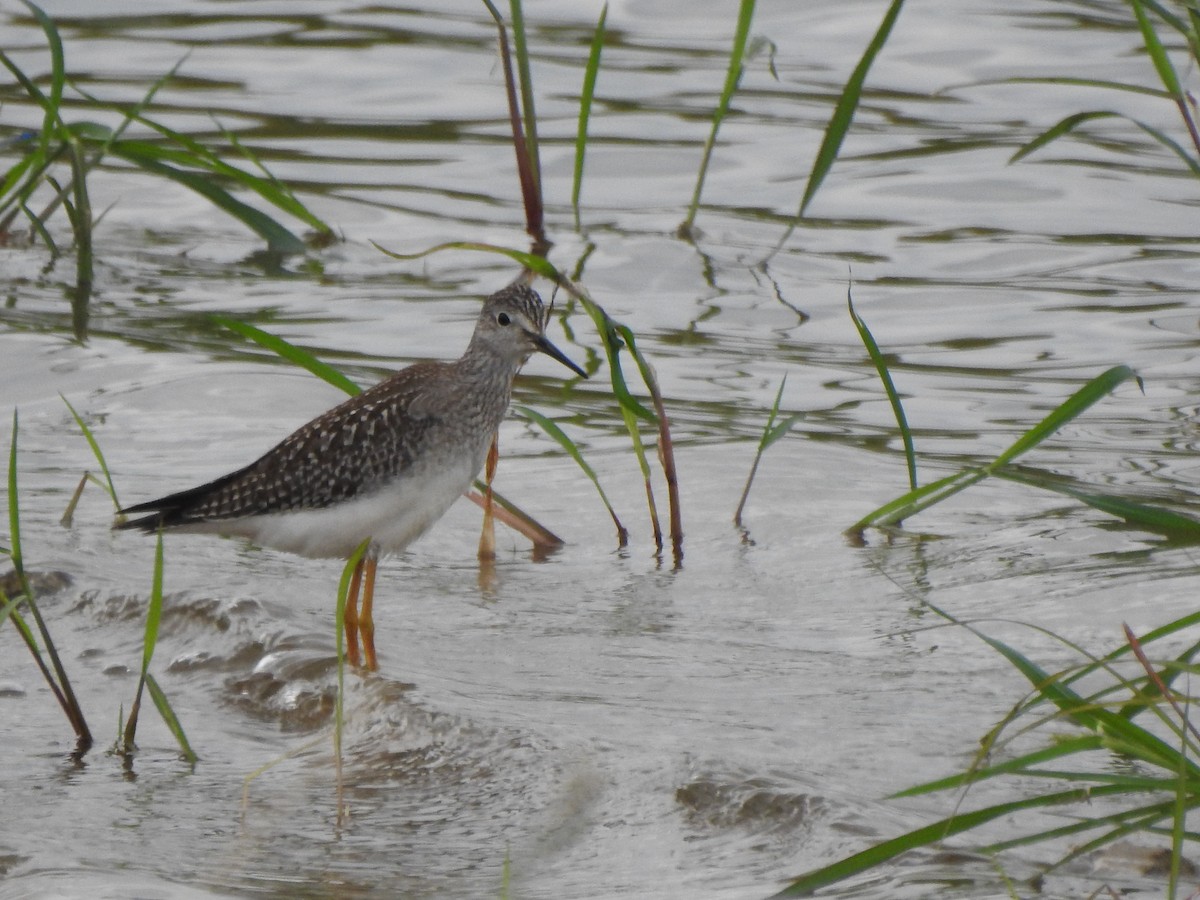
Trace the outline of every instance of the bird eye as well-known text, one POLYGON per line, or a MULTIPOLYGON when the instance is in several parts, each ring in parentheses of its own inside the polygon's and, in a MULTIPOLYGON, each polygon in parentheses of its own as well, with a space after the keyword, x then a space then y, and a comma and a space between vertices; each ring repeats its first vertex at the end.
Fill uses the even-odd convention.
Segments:
POLYGON ((502 326, 507 326, 511 324, 511 319, 507 313, 502 312, 498 314, 497 319, 498 324, 502 326))

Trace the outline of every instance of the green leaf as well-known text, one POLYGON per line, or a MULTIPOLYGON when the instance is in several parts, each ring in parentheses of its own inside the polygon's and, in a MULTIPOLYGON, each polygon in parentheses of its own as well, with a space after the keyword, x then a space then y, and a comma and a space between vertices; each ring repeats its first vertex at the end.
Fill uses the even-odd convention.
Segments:
POLYGON ((1060 479, 1041 477, 1027 472, 1010 469, 998 469, 993 474, 997 477, 1069 496, 1097 509, 1152 532, 1193 539, 1200 539, 1200 521, 1163 508, 1150 506, 1110 495, 1081 490, 1063 483, 1060 479))
POLYGON ((1082 112, 1068 116, 1024 145, 1010 157, 1009 163, 1017 162, 1072 131, 1085 122, 1106 118, 1121 117, 1117 112, 1099 110, 1082 112))
POLYGON ((18 430, 19 423, 17 410, 14 409, 12 421, 12 433, 10 445, 7 483, 9 528, 10 532, 9 557, 19 580, 24 578, 23 555, 21 544, 20 514, 19 510, 17 474, 18 430))
POLYGON ((743 73, 743 60, 747 46, 749 31, 755 8, 755 0, 740 0, 736 28, 724 85, 712 117, 712 125, 704 146, 696 183, 686 217, 680 228, 683 233, 690 232, 697 212, 707 171, 719 129, 728 111, 732 97, 737 88, 743 73))
POLYGON ((111 145, 110 153, 130 162, 148 172, 177 182, 206 198, 216 206, 240 221, 265 240, 272 251, 286 255, 303 254, 306 248, 302 240, 285 227, 264 213, 238 200, 217 184, 210 177, 197 172, 174 167, 159 161, 156 153, 145 152, 145 146, 138 142, 118 141, 111 145))
POLYGON ((951 836, 973 829, 993 820, 1032 809, 1059 806, 1070 803, 1086 803, 1092 798, 1125 793, 1124 787, 1100 786, 1074 789, 995 805, 972 811, 960 811, 947 818, 876 845, 830 865, 806 873, 772 898, 806 896, 822 888, 869 870, 910 850, 940 842, 951 836))
POLYGON ((412 254, 402 254, 387 249, 374 241, 370 242, 381 252, 394 259, 406 261, 417 260, 434 253, 452 249, 459 249, 494 253, 511 258, 530 271, 557 283, 562 283, 566 280, 545 257, 510 248, 481 242, 459 241, 443 243, 412 254))
POLYGON ((873 63, 889 37, 903 5, 903 0, 892 0, 880 25, 844 87, 825 132, 806 185, 805 191, 796 215, 777 244, 776 250, 782 247, 795 229, 837 158, 842 143, 849 129, 860 101, 866 78, 873 63))
POLYGON ((272 351, 284 359, 296 364, 325 381, 352 396, 361 392, 361 387, 335 368, 319 360, 311 354, 280 337, 273 335, 246 323, 219 315, 214 315, 210 318, 217 324, 239 334, 272 351))
POLYGON ((187 762, 193 765, 200 759, 189 743, 180 721, 174 711, 165 693, 152 675, 147 673, 146 684, 153 702, 162 719, 180 746, 181 752, 187 762))
POLYGON ((851 293, 848 287, 847 292, 847 303, 850 316, 871 359, 882 382, 899 429, 903 444, 909 480, 910 489, 915 491, 918 486, 914 445, 911 433, 899 394, 895 387, 887 362, 866 323, 858 314, 854 307, 851 293))
POLYGON ((1130 0, 1146 45, 1146 49, 1165 88, 1180 102, 1186 102, 1182 86, 1167 53, 1146 13, 1141 0, 1130 0))
POLYGON ((861 532, 865 527, 893 525, 940 502, 985 478, 988 474, 983 468, 969 468, 903 494, 863 517, 848 530, 853 533, 861 532))
POLYGON ((627 532, 622 525, 606 495, 593 468, 587 463, 575 442, 551 419, 528 407, 518 406, 515 411, 538 425, 571 456, 594 485, 604 506, 612 518, 618 530, 618 539, 623 547, 627 540, 627 532))
POLYGON ((602 8, 592 39, 588 60, 585 69, 580 99, 575 152, 573 181, 571 199, 576 231, 580 230, 580 214, 579 203, 588 135, 588 126, 596 85, 604 41, 608 5, 606 1, 602 8))
POLYGON ((28 0, 21 0, 33 14, 45 34, 51 57, 51 88, 48 98, 35 90, 30 92, 28 87, 24 88, 30 95, 38 99, 44 110, 43 126, 41 136, 41 144, 43 155, 48 157, 49 143, 61 121, 61 105, 66 76, 65 69, 65 57, 61 37, 52 19, 39 7, 28 0))
POLYGON ((1109 369, 1091 380, 1049 414, 1037 425, 1027 431, 1010 447, 987 466, 989 472, 1009 463, 1018 456, 1033 448, 1113 391, 1122 383, 1131 379, 1140 380, 1134 371, 1127 366, 1121 365, 1109 369))
POLYGON ((74 420, 83 434, 100 468, 105 480, 106 490, 118 510, 121 508, 113 482, 104 456, 91 430, 65 396, 60 393, 59 395, 70 412, 74 420))

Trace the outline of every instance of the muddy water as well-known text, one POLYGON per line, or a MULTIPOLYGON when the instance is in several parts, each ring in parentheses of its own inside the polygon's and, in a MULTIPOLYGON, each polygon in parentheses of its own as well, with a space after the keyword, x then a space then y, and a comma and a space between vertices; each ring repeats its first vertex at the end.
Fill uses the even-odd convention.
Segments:
MULTIPOLYGON (((144 537, 109 532, 111 505, 92 489, 69 530, 57 521, 91 455, 58 395, 66 396, 94 429, 125 503, 188 486, 244 463, 340 396, 210 323, 211 312, 244 318, 309 349, 366 383, 414 359, 456 356, 468 337, 478 299, 513 277, 504 260, 459 252, 401 264, 368 243, 411 252, 450 239, 524 243, 492 28, 473 3, 429 8, 196 2, 155 7, 106 1, 45 4, 62 28, 70 70, 101 97, 130 101, 187 52, 183 75, 155 98, 158 118, 205 141, 231 128, 347 240, 272 270, 256 261, 257 239, 184 191, 116 167, 95 175, 99 265, 90 340, 73 343, 65 292, 74 266, 22 245, 3 248, 0 371, 4 447, 18 407, 23 543, 28 567, 72 578, 42 601, 99 745, 77 764, 66 725, 11 627, 3 630, 0 681, 6 749, 0 792, 12 814, 0 834, 0 897, 758 897, 790 876, 952 811, 954 797, 888 802, 886 794, 968 765, 981 737, 1027 690, 1021 678, 969 634, 939 626, 926 601, 964 618, 1016 620, 1052 629, 1096 651, 1195 608, 1195 553, 1053 496, 987 482, 908 523, 908 536, 851 547, 842 529, 904 488, 905 474, 891 414, 844 308, 847 285, 893 363, 927 480, 994 455, 1092 375, 1123 362, 1145 376, 1145 395, 1129 384, 1027 459, 1037 467, 1186 512, 1196 484, 1196 183, 1134 126, 1112 122, 1015 166, 1006 162, 1021 141, 1082 108, 1118 108, 1162 129, 1177 129, 1170 106, 1066 86, 981 84, 1013 76, 1082 76, 1154 83, 1122 3, 914 4, 903 13, 835 170, 785 248, 760 268, 796 208, 832 102, 884 12, 879 2, 762 4, 753 31, 775 42, 774 79, 765 54, 752 58, 714 158, 694 246, 677 239, 733 27, 732 4, 625 3, 611 8, 577 234, 569 210, 575 99, 597 6, 565 2, 528 5, 554 260, 569 271, 579 257, 592 295, 635 330, 660 375, 677 441, 687 544, 681 569, 653 555, 639 475, 603 377, 567 389, 554 362, 531 361, 516 399, 557 418, 582 447, 633 535, 623 551, 591 486, 551 440, 514 418, 503 427, 500 488, 567 540, 562 552, 536 562, 521 538, 502 533, 496 572, 483 578, 474 557, 479 514, 464 503, 407 555, 382 567, 377 618, 381 673, 346 682, 345 795, 351 818, 338 825, 330 726, 336 684, 331 602, 340 567, 196 536, 168 539, 165 620, 153 667, 202 759, 192 771, 152 712, 144 716, 133 766, 105 753, 136 683, 153 548, 144 537), (748 540, 729 523, 766 413, 785 373, 784 408, 805 418, 767 454, 747 510, 748 540)), ((840 892, 859 897, 1004 896, 995 868, 971 857, 920 856, 840 892)), ((1121 866, 1056 875, 1046 896, 1081 896, 1108 882, 1158 895, 1162 886, 1121 866)), ((46 71, 40 31, 11 7, 4 12, 3 46, 28 72, 46 71)), ((1052 668, 1074 659, 1055 640, 1007 621, 987 626, 1052 668)), ((552 336, 579 361, 599 352, 589 320, 575 311, 552 336)), ((0 122, 33 127, 39 116, 6 90, 0 122)), ((1052 854, 1031 850, 1008 859, 1018 877, 1052 854)), ((1006 799, 1008 786, 990 786, 972 799, 1006 799)))

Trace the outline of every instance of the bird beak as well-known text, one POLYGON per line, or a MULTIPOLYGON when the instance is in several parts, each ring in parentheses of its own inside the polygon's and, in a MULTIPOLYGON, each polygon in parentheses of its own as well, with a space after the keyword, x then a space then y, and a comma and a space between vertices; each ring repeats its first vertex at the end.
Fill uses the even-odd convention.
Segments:
POLYGON ((538 350, 554 359, 569 368, 583 378, 588 378, 588 374, 571 360, 542 334, 535 337, 535 343, 538 350))

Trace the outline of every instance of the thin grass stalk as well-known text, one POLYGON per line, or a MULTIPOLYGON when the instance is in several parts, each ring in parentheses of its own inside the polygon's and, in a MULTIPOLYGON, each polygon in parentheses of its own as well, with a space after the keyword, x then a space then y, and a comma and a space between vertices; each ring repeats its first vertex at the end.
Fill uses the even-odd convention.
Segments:
POLYGON ((809 205, 834 164, 860 102, 866 78, 873 63, 888 39, 903 5, 903 0, 892 0, 880 25, 844 87, 826 129, 811 170, 798 211, 768 258, 778 252, 786 243, 804 216, 809 205))
POLYGON ((538 425, 565 450, 575 461, 594 485, 617 530, 618 546, 623 549, 628 544, 628 532, 621 522, 602 487, 595 471, 583 457, 578 447, 553 420, 530 408, 521 406, 516 408, 516 411, 538 425))
POLYGON ((518 100, 516 79, 514 75, 506 28, 502 18, 491 0, 481 0, 494 18, 498 29, 499 51, 504 72, 512 135, 526 218, 526 231, 534 240, 534 254, 543 257, 550 247, 544 232, 544 210, 540 189, 540 177, 536 171, 537 161, 533 156, 525 136, 527 124, 523 127, 521 109, 518 100))
POLYGON ((1126 366, 1115 366, 1093 378, 1048 414, 1045 418, 1022 434, 1013 444, 993 460, 982 466, 970 467, 932 483, 924 485, 893 500, 861 519, 847 530, 848 534, 859 535, 865 527, 892 525, 921 511, 961 491, 986 477, 998 474, 1017 457, 1031 450, 1104 397, 1126 380, 1140 380, 1134 371, 1126 366))
MULTIPOLYGON (((122 120, 116 129, 108 129, 89 123, 82 123, 71 126, 61 123, 66 140, 64 147, 69 147, 76 143, 76 138, 85 138, 90 130, 96 132, 95 139, 100 147, 82 164, 82 170, 85 174, 99 165, 112 145, 134 120, 145 121, 140 114, 158 91, 177 71, 183 59, 157 80, 132 110, 124 112, 122 120)), ((79 177, 76 172, 71 183, 57 193, 42 211, 39 217, 43 222, 54 212, 58 205, 65 202, 73 186, 75 179, 79 177)), ((75 91, 82 97, 98 107, 110 106, 77 85, 73 84, 75 91)))
POLYGON ((649 393, 657 416, 658 442, 657 446, 659 459, 667 486, 670 536, 672 541, 673 560, 677 568, 683 562, 683 540, 682 517, 677 472, 674 459, 673 441, 670 434, 669 422, 653 368, 639 351, 632 330, 621 324, 616 328, 625 341, 638 367, 644 383, 649 393))
POLYGON ((128 756, 136 752, 136 732, 139 719, 142 697, 157 640, 158 630, 161 619, 163 596, 163 551, 162 528, 157 531, 151 591, 147 611, 143 642, 143 657, 139 679, 131 709, 124 728, 122 752, 128 756))
POLYGON ((724 85, 712 117, 712 125, 704 146, 696 183, 686 216, 679 228, 680 234, 686 236, 691 234, 698 209, 707 172, 719 129, 729 109, 732 97, 736 91, 744 71, 743 62, 756 3, 752 0, 740 0, 737 21, 724 85))
MULTIPOLYGON (((30 0, 22 0, 23 4, 31 11, 46 36, 51 59, 51 87, 49 97, 45 97, 43 123, 40 141, 43 158, 48 157, 51 136, 57 132, 57 124, 61 124, 60 110, 65 82, 65 57, 62 41, 58 31, 52 20, 44 11, 30 0)), ((39 91, 32 96, 41 96, 39 91)))
POLYGON ((757 448, 755 456, 733 519, 735 526, 742 528, 742 515, 763 454, 773 443, 783 437, 801 417, 801 414, 794 414, 788 417, 777 425, 776 424, 785 387, 787 375, 785 374, 782 379, 757 448))
POLYGON ((1186 766, 1189 747, 1188 733, 1199 736, 1191 724, 1187 709, 1181 708, 1175 697, 1167 688, 1155 668, 1148 660, 1140 642, 1127 623, 1121 623, 1128 643, 1147 675, 1148 680, 1154 684, 1161 696, 1165 697, 1180 718, 1179 739, 1179 765, 1175 773, 1171 836, 1171 852, 1167 896, 1172 899, 1177 896, 1187 811, 1189 807, 1189 785, 1186 766))
POLYGON ((181 754, 188 763, 193 766, 198 762, 199 758, 188 741, 181 722, 175 713, 165 693, 151 673, 146 674, 146 687, 159 714, 179 745, 181 754))
POLYGON ((60 393, 59 395, 68 409, 77 425, 80 429, 98 464, 104 477, 103 486, 118 511, 121 507, 105 457, 91 429, 64 395, 60 393))
POLYGON ((1146 46, 1146 50, 1151 59, 1164 86, 1170 93, 1179 110, 1197 153, 1200 153, 1200 134, 1190 110, 1186 93, 1163 45, 1140 0, 1129 0, 1134 12, 1146 46))
POLYGON ((10 536, 9 556, 22 588, 25 602, 37 627, 50 662, 48 667, 31 632, 13 609, 9 616, 18 628, 51 689, 77 735, 77 754, 82 755, 92 746, 94 740, 45 622, 41 615, 25 571, 22 552, 17 467, 19 421, 18 412, 14 409, 7 484, 9 494, 8 505, 10 536))
POLYGON ((771 898, 780 898, 809 896, 815 891, 877 867, 908 851, 941 842, 950 837, 976 828, 991 821, 1029 810, 1075 803, 1086 803, 1096 798, 1126 793, 1123 787, 1101 786, 1074 789, 1022 800, 1012 801, 957 814, 875 845, 837 862, 806 873, 771 898))
POLYGON ((887 362, 865 321, 857 312, 854 307, 851 290, 847 288, 847 304, 850 317, 874 365, 883 385, 899 430, 903 445, 908 475, 910 490, 915 491, 918 486, 914 444, 911 429, 908 423, 900 396, 896 388, 887 362))
POLYGON ((536 194, 540 201, 542 195, 540 164, 540 148, 537 130, 537 119, 524 14, 521 0, 510 0, 510 11, 512 23, 513 41, 516 56, 524 131, 536 194))
POLYGON ((588 127, 598 74, 604 41, 608 5, 606 1, 603 6, 593 35, 581 90, 575 152, 571 201, 576 232, 581 231, 580 198, 585 156, 588 142, 588 127))
POLYGON ((72 136, 70 155, 73 176, 72 183, 73 201, 70 218, 73 228, 76 257, 76 280, 71 302, 74 336, 81 342, 86 338, 89 318, 89 307, 93 289, 94 276, 93 253, 93 222, 92 209, 87 184, 87 170, 82 142, 72 136))

